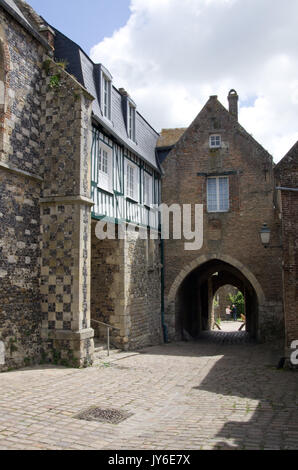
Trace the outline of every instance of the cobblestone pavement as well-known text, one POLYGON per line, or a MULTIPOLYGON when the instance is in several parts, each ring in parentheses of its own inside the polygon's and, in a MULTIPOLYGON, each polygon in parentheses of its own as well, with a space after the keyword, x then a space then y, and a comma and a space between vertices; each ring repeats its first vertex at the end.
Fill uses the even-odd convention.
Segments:
MULTIPOLYGON (((243 324, 243 322, 235 321, 221 321, 220 326, 222 331, 238 331, 239 329, 243 324)), ((245 331, 245 329, 241 330, 244 331, 245 331)), ((217 329, 214 330, 217 331, 217 329)))
POLYGON ((281 352, 268 346, 249 344, 225 344, 207 341, 199 341, 195 343, 175 343, 146 349, 139 353, 126 355, 121 353, 115 362, 103 362, 98 366, 82 370, 43 366, 0 374, 0 449, 188 449, 298 449, 298 373, 291 371, 275 370, 281 352), (124 411, 133 415, 119 424, 92 422, 76 419, 74 415, 93 406, 124 411))

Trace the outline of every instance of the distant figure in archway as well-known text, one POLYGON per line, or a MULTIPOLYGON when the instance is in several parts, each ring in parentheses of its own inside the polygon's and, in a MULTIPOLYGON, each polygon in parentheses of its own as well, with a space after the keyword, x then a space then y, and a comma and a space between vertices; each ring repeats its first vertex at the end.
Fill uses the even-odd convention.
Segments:
POLYGON ((227 306, 226 309, 226 315, 230 315, 231 313, 231 311, 230 306, 227 306))
POLYGON ((233 304, 231 310, 231 312, 233 316, 234 321, 237 321, 237 308, 235 304, 233 304))

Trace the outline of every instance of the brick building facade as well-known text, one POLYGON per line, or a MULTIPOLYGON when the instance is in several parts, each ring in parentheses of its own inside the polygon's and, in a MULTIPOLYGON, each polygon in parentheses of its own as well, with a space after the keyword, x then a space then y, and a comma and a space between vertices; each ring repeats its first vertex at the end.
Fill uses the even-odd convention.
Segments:
POLYGON ((265 222, 271 227, 271 241, 274 246, 280 245, 280 222, 275 204, 275 187, 272 158, 238 123, 238 96, 233 89, 229 95, 229 112, 224 108, 215 96, 211 96, 202 110, 187 130, 177 131, 178 141, 171 146, 166 138, 167 130, 163 131, 160 143, 163 163, 162 201, 168 205, 175 204, 204 204, 203 225, 203 247, 199 250, 185 251, 184 244, 187 240, 170 239, 165 245, 165 283, 166 317, 170 338, 183 338, 185 332, 195 338, 202 330, 210 328, 212 324, 211 315, 214 295, 219 288, 229 283, 243 292, 246 298, 247 330, 255 339, 266 340, 283 334, 282 280, 282 252, 280 247, 265 249, 261 242, 260 231, 265 222))
POLYGON ((297 252, 298 242, 297 238, 298 228, 298 141, 284 158, 283 158, 275 168, 275 172, 278 195, 279 206, 281 214, 282 226, 283 266, 283 292, 285 323, 285 335, 286 357, 290 357, 291 345, 293 341, 298 341, 298 256, 297 252))

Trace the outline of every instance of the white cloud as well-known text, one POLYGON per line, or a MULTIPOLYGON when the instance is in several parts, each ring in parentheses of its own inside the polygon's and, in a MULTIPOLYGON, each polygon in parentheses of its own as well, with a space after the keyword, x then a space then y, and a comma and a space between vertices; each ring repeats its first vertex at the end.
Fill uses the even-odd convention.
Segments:
POLYGON ((188 126, 212 94, 217 94, 221 102, 227 107, 227 92, 234 87, 240 95, 240 122, 278 161, 298 139, 297 117, 298 113, 298 29, 296 25, 298 14, 298 0, 286 0, 282 2, 265 0, 131 0, 131 16, 125 26, 91 49, 91 58, 96 62, 101 62, 113 73, 115 86, 126 88, 147 120, 158 130, 164 127, 183 127, 188 126))

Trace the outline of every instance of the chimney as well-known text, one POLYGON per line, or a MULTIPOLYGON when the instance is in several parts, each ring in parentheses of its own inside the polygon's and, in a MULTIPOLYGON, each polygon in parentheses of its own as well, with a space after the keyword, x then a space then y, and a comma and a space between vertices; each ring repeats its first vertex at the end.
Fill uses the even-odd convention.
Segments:
POLYGON ((238 121, 238 100, 239 98, 237 92, 233 89, 231 90, 230 91, 228 96, 229 106, 229 111, 231 115, 233 115, 238 121))
POLYGON ((129 97, 129 95, 127 91, 123 88, 119 88, 119 90, 118 90, 121 95, 125 97, 129 97))
POLYGON ((41 26, 40 25, 39 32, 46 40, 53 50, 54 50, 55 33, 54 31, 49 25, 45 24, 41 26))

